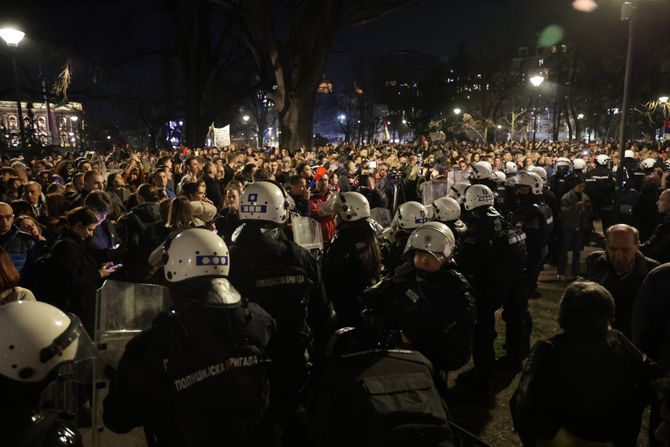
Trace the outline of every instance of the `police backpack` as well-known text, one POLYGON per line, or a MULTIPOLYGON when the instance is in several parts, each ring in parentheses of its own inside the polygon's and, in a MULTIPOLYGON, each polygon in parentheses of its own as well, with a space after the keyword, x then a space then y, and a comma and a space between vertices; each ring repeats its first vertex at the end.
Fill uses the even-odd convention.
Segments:
POLYGON ((311 427, 317 447, 403 447, 410 446, 423 447, 449 445, 452 438, 449 426, 447 409, 436 388, 432 376, 432 365, 423 355, 415 351, 392 349, 375 349, 336 356, 325 362, 322 375, 313 389, 314 396, 310 407, 311 427))

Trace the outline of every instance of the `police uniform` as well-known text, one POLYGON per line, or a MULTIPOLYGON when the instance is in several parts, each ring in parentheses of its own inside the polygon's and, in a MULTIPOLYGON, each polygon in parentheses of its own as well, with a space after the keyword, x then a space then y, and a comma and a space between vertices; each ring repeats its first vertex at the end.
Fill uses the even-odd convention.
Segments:
POLYGON ((256 222, 247 222, 231 248, 231 256, 235 260, 230 271, 230 281, 244 297, 257 303, 272 315, 277 323, 277 330, 266 350, 273 360, 271 379, 272 390, 270 411, 275 421, 281 425, 285 435, 285 442, 292 445, 298 445, 303 442, 305 433, 295 425, 294 413, 299 403, 299 392, 307 379, 308 371, 307 352, 313 361, 322 354, 330 326, 334 316, 331 304, 327 299, 316 260, 307 250, 286 239, 281 228, 276 228, 263 233, 256 222), (271 236, 271 232, 277 233, 277 238, 271 236))
POLYGON ((615 184, 614 178, 609 167, 605 165, 598 164, 593 169, 589 171, 585 178, 586 186, 585 192, 586 192, 592 200, 594 213, 598 216, 602 207, 606 205, 610 197, 614 190, 615 184))
MULTIPOLYGON (((501 247, 493 243, 506 227, 507 223, 494 207, 482 206, 471 211, 468 229, 464 235, 457 262, 461 270, 473 287, 478 316, 474 331, 473 358, 478 379, 486 379, 494 366, 496 358, 493 344, 497 335, 495 329, 495 311, 504 304, 505 310, 504 316, 507 324, 507 334, 506 347, 509 355, 523 351, 521 334, 525 331, 527 309, 523 309, 523 299, 512 292, 513 288, 524 275, 525 259, 514 261, 504 258, 505 254, 500 252, 501 247), (524 262, 520 267, 517 262, 524 262)), ((513 244, 520 241, 510 241, 513 244)))
MULTIPOLYGON (((267 370, 269 366, 265 350, 273 327, 272 318, 256 304, 222 305, 215 302, 188 302, 174 307, 169 313, 159 315, 151 328, 129 342, 124 353, 104 404, 104 421, 106 426, 117 433, 124 433, 143 425, 150 444, 158 446, 246 446, 264 442, 271 446, 271 430, 266 426, 265 415, 269 390, 267 370)), ((191 293, 200 300, 213 293, 192 286, 191 293)))

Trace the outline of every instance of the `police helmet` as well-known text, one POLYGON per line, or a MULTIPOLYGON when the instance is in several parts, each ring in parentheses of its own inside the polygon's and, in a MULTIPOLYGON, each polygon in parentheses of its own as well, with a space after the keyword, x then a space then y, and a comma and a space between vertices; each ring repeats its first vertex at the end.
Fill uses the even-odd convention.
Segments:
POLYGON ((482 180, 486 179, 490 179, 493 171, 490 163, 485 161, 480 161, 472 164, 472 178, 482 180))
POLYGON ((494 195, 490 188, 484 185, 471 185, 465 192, 465 196, 464 205, 466 210, 470 211, 483 206, 493 206, 494 202, 494 195))
POLYGON ((640 168, 644 170, 650 170, 654 168, 656 164, 656 160, 652 158, 648 158, 640 162, 640 168))
POLYGON ((66 314, 54 306, 38 301, 17 301, 0 306, 0 338, 2 342, 0 360, 0 375, 17 382, 39 382, 45 379, 53 369, 62 364, 75 359, 79 345, 79 337, 84 330, 76 316, 66 314))
POLYGON ((625 150, 624 154, 624 158, 635 158, 635 153, 633 150, 629 149, 630 150, 625 150))
POLYGON ((533 172, 521 172, 518 176, 516 186, 530 187, 533 195, 542 195, 543 191, 543 187, 544 183, 539 175, 533 172))
POLYGON ((343 221, 356 221, 370 217, 370 206, 366 197, 362 194, 358 192, 342 192, 337 194, 334 205, 334 210, 343 221))
POLYGON ((499 185, 501 185, 505 183, 507 179, 506 174, 500 171, 495 171, 492 176, 492 180, 493 180, 499 185))
POLYGON ((568 168, 568 169, 572 167, 572 163, 570 159, 565 157, 559 157, 556 161, 556 166, 559 167, 568 168))
POLYGON ((596 161, 599 165, 603 165, 604 166, 608 165, 610 161, 610 157, 609 156, 604 154, 601 154, 596 157, 596 161))
POLYGON ((547 181, 547 174, 546 169, 540 166, 532 166, 528 171, 536 174, 539 175, 543 182, 546 183, 547 181))
POLYGON ((395 219, 401 229, 413 229, 417 228, 428 221, 428 211, 424 205, 415 201, 410 201, 404 203, 397 208, 395 219))
POLYGON ((428 222, 413 231, 408 240, 404 252, 406 253, 412 250, 418 250, 425 251, 437 256, 443 256, 449 259, 453 254, 455 243, 455 239, 453 233, 449 227, 440 222, 428 222))
POLYGON ((454 199, 450 197, 443 197, 434 201, 432 205, 435 220, 442 222, 451 222, 459 219, 461 211, 460 204, 454 199))
POLYGON ((166 280, 172 284, 199 277, 227 277, 229 272, 230 260, 228 248, 220 236, 209 230, 201 228, 191 228, 178 233, 167 241, 164 248, 164 272, 166 280))
POLYGON ((508 175, 513 175, 517 173, 518 171, 518 167, 516 163, 510 161, 506 161, 504 165, 504 173, 508 175))
POLYGON ((240 207, 239 216, 241 221, 249 221, 254 220, 267 222, 281 225, 287 222, 289 215, 289 205, 286 194, 279 186, 271 182, 262 181, 249 184, 243 191, 240 201, 240 207))
POLYGON ((580 158, 578 158, 573 161, 573 169, 577 171, 582 171, 585 169, 586 165, 586 161, 580 158))

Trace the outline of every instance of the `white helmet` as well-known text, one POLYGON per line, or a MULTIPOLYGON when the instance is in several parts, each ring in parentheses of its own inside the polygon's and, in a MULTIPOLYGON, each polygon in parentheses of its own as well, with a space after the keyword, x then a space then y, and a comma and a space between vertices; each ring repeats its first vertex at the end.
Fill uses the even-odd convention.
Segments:
POLYGON ((506 161, 504 165, 504 173, 510 175, 516 174, 518 171, 518 167, 516 163, 510 161, 506 161))
POLYGON ((171 284, 198 277, 227 277, 229 272, 230 264, 229 252, 227 246, 220 236, 209 230, 201 228, 192 228, 180 232, 166 242, 164 249, 165 256, 164 269, 165 277, 171 284))
POLYGON ((504 184, 507 179, 506 174, 500 171, 494 171, 492 178, 498 185, 504 184))
POLYGON ((494 202, 494 195, 490 188, 484 185, 472 185, 465 191, 465 199, 464 203, 465 209, 469 211, 484 206, 493 206, 494 202))
POLYGON ((543 191, 543 185, 544 183, 541 177, 537 174, 533 172, 521 172, 517 177, 517 181, 516 185, 521 186, 530 187, 532 194, 537 195, 542 195, 543 191))
POLYGON ((544 183, 548 182, 547 181, 547 174, 546 169, 540 166, 532 166, 528 171, 536 174, 540 176, 544 183))
POLYGON ((455 239, 453 233, 449 227, 440 222, 428 222, 413 231, 408 240, 404 252, 405 253, 411 250, 419 250, 429 252, 436 255, 441 255, 451 259, 455 245, 455 239))
POLYGON ((652 158, 647 158, 640 163, 640 168, 646 170, 653 169, 656 164, 656 160, 652 158))
POLYGON ((463 203, 464 199, 465 190, 470 186, 470 182, 458 182, 450 187, 447 197, 450 197, 454 199, 459 203, 463 203))
POLYGON ((586 166, 586 163, 583 159, 579 158, 578 158, 573 161, 573 169, 579 171, 580 171, 584 170, 586 166))
POLYGON ((287 222, 289 215, 289 204, 285 192, 277 185, 271 182, 260 181, 249 184, 243 191, 240 201, 240 207, 239 216, 242 221, 256 220, 276 223, 281 225, 287 222))
POLYGON ((2 343, 0 347, 0 375, 19 382, 39 382, 46 378, 51 371, 61 364, 75 360, 79 343, 79 336, 83 330, 80 322, 74 317, 72 318, 55 307, 43 302, 33 301, 18 301, 0 306, 0 328, 2 343))
POLYGON ((604 154, 601 154, 596 157, 596 162, 600 165, 608 165, 610 161, 610 157, 609 156, 604 154))
POLYGON ((454 199, 450 197, 443 197, 434 201, 432 205, 435 220, 442 222, 451 222, 459 219, 461 211, 460 204, 454 199))
POLYGON ((570 159, 565 157, 559 157, 556 161, 556 166, 559 167, 571 167, 572 165, 572 163, 570 159))
POLYGON ((334 209, 341 219, 345 221, 356 221, 370 217, 370 206, 366 197, 362 194, 358 192, 342 192, 337 194, 334 205, 334 209))
POLYGON ((395 219, 397 222, 399 227, 403 229, 415 229, 428 221, 428 211, 424 205, 415 201, 410 201, 402 204, 397 208, 395 219))
POLYGON ((633 150, 629 149, 630 150, 625 150, 624 154, 624 158, 635 158, 635 153, 633 150))
POLYGON ((480 161, 472 164, 472 178, 477 179, 490 179, 493 171, 490 163, 485 161, 480 161))

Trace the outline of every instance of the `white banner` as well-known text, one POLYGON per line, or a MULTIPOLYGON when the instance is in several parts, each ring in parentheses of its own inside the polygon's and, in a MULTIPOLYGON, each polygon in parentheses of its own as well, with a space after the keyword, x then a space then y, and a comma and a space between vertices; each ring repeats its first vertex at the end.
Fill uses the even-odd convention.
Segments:
POLYGON ((231 144, 230 137, 230 125, 227 125, 221 128, 215 128, 213 122, 211 126, 210 126, 212 138, 212 142, 213 146, 220 148, 231 144))

